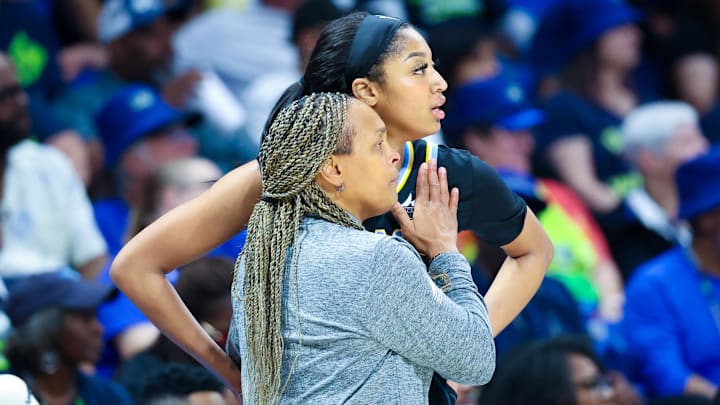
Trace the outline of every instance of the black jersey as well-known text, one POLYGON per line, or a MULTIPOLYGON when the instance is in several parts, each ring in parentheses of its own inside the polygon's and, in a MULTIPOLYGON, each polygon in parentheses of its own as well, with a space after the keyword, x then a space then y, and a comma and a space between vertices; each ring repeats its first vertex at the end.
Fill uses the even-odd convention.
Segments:
MULTIPOLYGON (((415 188, 419 166, 431 159, 436 159, 439 165, 446 168, 450 187, 457 187, 460 191, 460 198, 458 210, 458 224, 460 230, 472 230, 487 243, 498 246, 506 244, 515 239, 522 229, 526 211, 525 202, 518 196, 510 191, 494 169, 467 151, 440 146, 424 140, 405 143, 403 152, 404 158, 398 181, 398 199, 411 217, 413 213, 415 201, 415 188)), ((378 233, 400 235, 400 227, 391 212, 380 216, 371 218, 364 222, 365 229, 378 233)))

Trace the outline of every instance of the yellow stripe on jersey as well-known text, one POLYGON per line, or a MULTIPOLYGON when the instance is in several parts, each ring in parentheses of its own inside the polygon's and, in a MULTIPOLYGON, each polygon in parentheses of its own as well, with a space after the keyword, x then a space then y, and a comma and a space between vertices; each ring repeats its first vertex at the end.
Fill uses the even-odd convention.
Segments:
POLYGON ((398 184, 396 190, 397 194, 402 190, 411 174, 414 162, 414 147, 411 141, 407 141, 404 146, 404 160, 402 168, 400 170, 398 177, 398 184))

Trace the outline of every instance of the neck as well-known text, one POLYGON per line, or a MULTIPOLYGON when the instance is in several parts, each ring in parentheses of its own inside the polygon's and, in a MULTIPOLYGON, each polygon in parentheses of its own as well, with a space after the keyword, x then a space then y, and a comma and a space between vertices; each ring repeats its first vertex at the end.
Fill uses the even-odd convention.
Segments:
POLYGON ((670 178, 654 176, 644 176, 644 187, 648 194, 665 212, 671 219, 676 218, 679 203, 678 200, 677 189, 674 180, 670 178))
POLYGON ((77 383, 75 377, 75 368, 63 363, 56 372, 51 374, 38 373, 34 375, 35 381, 35 389, 43 403, 50 405, 65 405, 69 403, 76 397, 77 391, 77 383))
POLYGON ((626 115, 636 104, 633 93, 626 87, 624 83, 626 72, 618 68, 610 67, 604 67, 599 70, 598 74, 597 89, 596 96, 601 105, 610 110, 622 116, 626 115))
POLYGON ((720 252, 715 241, 706 237, 700 237, 693 240, 692 245, 692 249, 697 259, 700 270, 708 274, 718 277, 720 277, 720 252))
POLYGON ((602 66, 598 71, 598 87, 607 91, 612 91, 625 90, 624 81, 625 72, 617 68, 609 66, 602 66))

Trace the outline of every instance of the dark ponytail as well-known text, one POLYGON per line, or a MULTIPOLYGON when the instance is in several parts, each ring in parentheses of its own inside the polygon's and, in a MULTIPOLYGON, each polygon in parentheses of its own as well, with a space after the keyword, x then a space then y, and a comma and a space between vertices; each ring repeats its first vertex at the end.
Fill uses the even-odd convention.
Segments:
MULTIPOLYGON (((264 139, 270 127, 280 110, 302 97, 314 93, 326 92, 347 94, 352 96, 346 73, 354 38, 363 20, 369 15, 365 12, 356 12, 334 20, 327 24, 320 34, 318 40, 312 53, 302 80, 293 84, 285 91, 276 104, 266 122, 261 138, 264 139)), ((384 71, 380 68, 389 56, 400 53, 400 39, 399 35, 394 35, 367 75, 367 79, 383 84, 384 71)), ((399 28, 407 28, 409 24, 403 23, 399 28)))

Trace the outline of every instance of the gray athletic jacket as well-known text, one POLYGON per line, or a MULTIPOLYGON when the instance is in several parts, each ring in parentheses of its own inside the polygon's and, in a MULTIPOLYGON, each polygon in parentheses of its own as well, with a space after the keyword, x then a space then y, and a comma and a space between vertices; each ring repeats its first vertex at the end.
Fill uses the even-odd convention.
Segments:
MULTIPOLYGON (((415 249, 402 239, 347 228, 314 218, 306 218, 302 223, 298 239, 297 273, 291 271, 288 260, 283 285, 282 333, 285 344, 281 382, 286 383, 281 403, 306 404, 420 404, 428 403, 428 391, 433 371, 456 382, 475 385, 484 384, 492 377, 495 365, 495 348, 486 307, 471 278, 470 268, 463 256, 457 253, 444 253, 434 259, 428 270, 415 249)), ((241 262, 238 273, 239 297, 234 298, 229 350, 240 354, 245 403, 255 403, 252 384, 248 377, 242 285, 244 267, 241 262)))

